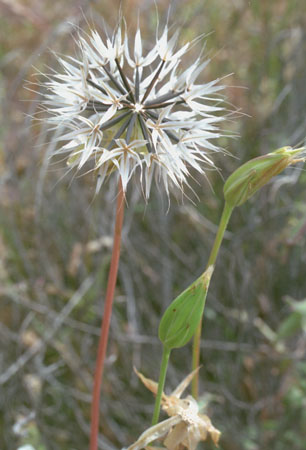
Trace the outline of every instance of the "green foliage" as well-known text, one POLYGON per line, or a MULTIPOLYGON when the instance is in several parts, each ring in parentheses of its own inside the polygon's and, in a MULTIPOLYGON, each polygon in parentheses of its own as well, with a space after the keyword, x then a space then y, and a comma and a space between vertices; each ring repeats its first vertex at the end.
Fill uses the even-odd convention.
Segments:
POLYGON ((214 268, 211 265, 202 275, 183 292, 171 303, 165 312, 161 320, 159 328, 159 338, 165 347, 170 350, 184 346, 191 339, 195 332, 202 316, 210 280, 214 268))

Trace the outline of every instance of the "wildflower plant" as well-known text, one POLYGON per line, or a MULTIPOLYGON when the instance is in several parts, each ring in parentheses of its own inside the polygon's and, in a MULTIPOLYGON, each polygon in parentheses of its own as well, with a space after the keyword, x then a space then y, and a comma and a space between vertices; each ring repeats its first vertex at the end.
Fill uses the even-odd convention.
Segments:
MULTIPOLYGON (((160 35, 157 29, 155 46, 146 53, 143 49, 141 30, 137 29, 132 46, 129 42, 125 22, 122 18, 113 35, 103 40, 95 28, 87 34, 80 33, 77 43, 79 56, 73 57, 56 56, 63 72, 52 71, 44 84, 45 93, 43 107, 48 113, 48 120, 52 129, 57 130, 58 147, 53 156, 64 156, 70 168, 79 171, 89 164, 97 176, 96 192, 100 190, 103 183, 111 174, 116 173, 119 180, 113 250, 105 301, 94 381, 90 449, 96 450, 98 445, 99 413, 99 403, 110 321, 119 261, 124 208, 124 198, 130 179, 137 174, 145 199, 149 199, 153 179, 163 188, 169 199, 169 184, 173 185, 183 191, 188 182, 190 168, 203 175, 206 167, 215 167, 210 154, 221 150, 212 142, 220 136, 219 124, 223 119, 220 92, 223 88, 218 79, 202 85, 196 80, 210 61, 203 61, 201 55, 186 69, 181 69, 181 59, 191 47, 197 43, 198 39, 178 47, 178 32, 170 35, 167 24, 160 35)), ((204 296, 199 303, 204 307, 204 296)))
MULTIPOLYGON (((43 107, 48 113, 47 119, 57 134, 58 149, 53 154, 64 156, 70 168, 79 171, 88 166, 97 174, 96 192, 112 173, 118 177, 118 191, 112 256, 108 278, 94 380, 91 420, 90 450, 98 450, 98 440, 100 395, 110 322, 119 262, 125 194, 132 177, 137 176, 143 191, 145 199, 149 199, 153 178, 158 186, 162 186, 169 199, 170 184, 185 192, 191 168, 204 176, 207 167, 215 167, 211 154, 221 150, 213 141, 222 135, 218 125, 225 119, 220 92, 223 88, 217 80, 202 84, 196 81, 209 62, 200 56, 186 69, 181 69, 181 60, 189 49, 197 43, 197 39, 178 48, 178 32, 171 34, 167 25, 160 35, 157 30, 155 46, 146 53, 143 49, 141 30, 137 29, 132 46, 129 42, 123 18, 113 35, 103 40, 95 29, 78 35, 78 57, 56 57, 62 68, 62 73, 54 71, 46 77, 43 107)), ((209 435, 217 445, 220 432, 213 427, 209 418, 199 413, 197 402, 198 390, 199 345, 201 333, 201 323, 209 284, 223 236, 233 209, 248 199, 272 177, 299 160, 295 158, 305 150, 286 148, 246 163, 230 176, 224 187, 225 205, 217 235, 204 273, 171 303, 162 317, 158 334, 164 348, 159 383, 151 389, 156 395, 152 425, 130 449, 144 448, 157 438, 165 437, 163 443, 167 449, 193 449, 209 435), (184 346, 193 336, 192 373, 169 398, 163 393, 170 350, 184 346), (193 397, 180 400, 180 396, 191 380, 193 397), (171 418, 158 424, 160 405, 171 418)), ((151 380, 144 383, 153 386, 151 380)))

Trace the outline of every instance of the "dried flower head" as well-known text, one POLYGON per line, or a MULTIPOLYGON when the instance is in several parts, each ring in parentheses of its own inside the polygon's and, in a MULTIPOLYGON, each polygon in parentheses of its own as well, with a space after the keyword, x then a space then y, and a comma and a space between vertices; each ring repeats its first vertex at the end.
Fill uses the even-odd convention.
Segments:
POLYGON ((221 99, 217 94, 223 87, 215 80, 205 84, 197 84, 196 80, 208 63, 200 57, 185 70, 180 70, 181 58, 195 41, 177 48, 178 32, 170 37, 167 25, 161 35, 157 34, 155 46, 148 52, 144 53, 140 29, 136 33, 132 50, 129 44, 124 21, 122 25, 118 26, 113 36, 104 42, 96 30, 92 30, 89 35, 80 36, 78 41, 79 57, 57 57, 63 69, 62 73, 54 72, 47 77, 44 105, 49 114, 49 121, 57 130, 59 126, 64 131, 55 139, 62 144, 55 154, 63 154, 67 157, 69 166, 79 170, 89 161, 93 161, 93 168, 98 174, 97 191, 108 175, 116 171, 121 175, 124 192, 134 172, 138 173, 146 198, 149 196, 153 177, 158 185, 162 184, 168 194, 170 181, 182 190, 187 181, 190 167, 203 174, 205 166, 215 166, 209 154, 220 150, 212 141, 220 135, 217 124, 222 120, 220 103, 221 99))
MULTIPOLYGON (((130 446, 127 450, 133 450, 150 449, 154 447, 147 447, 151 442, 157 439, 162 439, 164 447, 168 450, 181 450, 185 448, 188 450, 195 450, 200 441, 206 441, 209 435, 216 446, 220 437, 220 431, 213 426, 209 417, 199 412, 199 408, 197 403, 191 395, 183 399, 180 398, 184 391, 191 381, 198 369, 197 369, 189 374, 169 396, 163 393, 162 398, 162 408, 166 411, 170 418, 163 421, 158 424, 151 427, 144 432, 135 443, 130 446)), ((147 388, 156 395, 158 384, 144 376, 135 369, 136 373, 147 388)))

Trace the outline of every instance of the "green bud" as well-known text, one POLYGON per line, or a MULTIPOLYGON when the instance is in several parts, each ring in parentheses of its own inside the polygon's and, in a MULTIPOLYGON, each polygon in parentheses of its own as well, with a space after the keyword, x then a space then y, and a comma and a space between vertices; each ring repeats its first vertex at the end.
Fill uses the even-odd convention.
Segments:
POLYGON ((293 149, 287 146, 288 147, 283 147, 273 152, 253 159, 247 162, 237 169, 227 180, 224 186, 224 194, 225 200, 229 206, 233 208, 242 204, 252 196, 273 177, 277 175, 290 165, 302 160, 303 159, 295 159, 295 156, 300 154, 306 148, 293 149))
POLYGON ((159 328, 159 338, 165 347, 170 350, 174 348, 178 348, 184 346, 193 336, 201 319, 203 313, 208 287, 213 271, 213 266, 210 266, 204 273, 183 292, 172 302, 165 312, 161 320, 159 328))

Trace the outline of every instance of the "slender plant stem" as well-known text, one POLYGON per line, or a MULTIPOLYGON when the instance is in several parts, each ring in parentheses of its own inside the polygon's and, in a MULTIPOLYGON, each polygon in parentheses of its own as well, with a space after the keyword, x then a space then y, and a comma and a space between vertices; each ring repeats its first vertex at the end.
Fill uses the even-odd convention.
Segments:
POLYGON ((171 350, 167 348, 164 346, 163 350, 162 359, 159 378, 157 396, 156 394, 155 406, 152 421, 152 426, 157 424, 159 419, 160 408, 162 396, 163 391, 164 387, 168 364, 169 359, 171 350))
MULTIPOLYGON (((202 330, 202 326, 203 314, 200 321, 200 322, 197 328, 193 339, 192 356, 192 370, 193 370, 199 366, 200 360, 200 342, 202 330)), ((192 394, 195 399, 198 399, 199 383, 199 378, 196 373, 193 378, 192 381, 191 390, 192 388, 192 394)))
POLYGON ((208 260, 207 267, 207 268, 215 264, 222 241, 230 218, 233 210, 233 207, 230 206, 226 203, 225 203, 220 221, 219 226, 215 240, 208 260))
POLYGON ((106 354, 112 309, 114 294, 117 278, 120 253, 121 237, 122 228, 124 213, 124 196, 121 179, 120 177, 118 188, 118 191, 114 237, 112 254, 106 293, 103 318, 101 326, 101 331, 98 348, 94 378, 94 383, 91 410, 91 423, 90 446, 90 450, 98 450, 99 419, 101 387, 103 375, 104 363, 106 354))
MULTIPOLYGON (((215 240, 207 264, 206 269, 211 266, 214 266, 217 258, 218 254, 224 235, 226 229, 231 215, 233 210, 227 203, 225 203, 219 226, 215 240)), ((200 358, 200 343, 202 328, 202 323, 203 315, 194 336, 193 344, 192 357, 192 370, 195 370, 199 366, 200 358)), ((192 383, 192 394, 195 399, 199 398, 198 397, 199 373, 197 372, 193 378, 192 383)))

